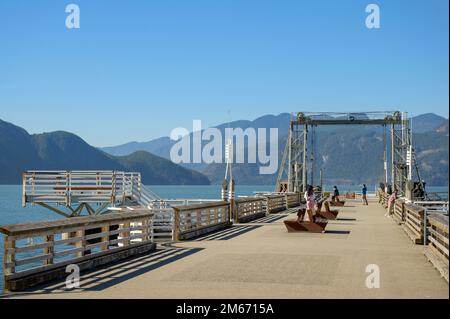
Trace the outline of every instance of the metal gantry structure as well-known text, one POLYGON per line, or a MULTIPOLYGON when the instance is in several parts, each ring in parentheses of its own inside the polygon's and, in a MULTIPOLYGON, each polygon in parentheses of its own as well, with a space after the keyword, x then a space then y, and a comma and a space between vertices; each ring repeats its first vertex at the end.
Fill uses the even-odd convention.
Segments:
POLYGON ((85 214, 90 215, 99 215, 110 212, 111 208, 127 205, 149 207, 154 203, 162 199, 141 183, 141 174, 137 172, 107 171, 68 171, 56 170, 50 171, 37 170, 22 172, 23 187, 22 203, 25 208, 26 203, 41 206, 65 217, 77 217, 85 214))
POLYGON ((288 192, 305 192, 309 176, 311 179, 309 184, 314 183, 313 173, 316 157, 314 132, 317 126, 328 125, 380 125, 385 127, 384 150, 384 181, 386 185, 390 184, 394 188, 398 190, 400 194, 404 195, 412 179, 413 164, 414 158, 412 144, 410 122, 406 112, 392 111, 384 112, 366 112, 362 113, 348 112, 343 113, 317 112, 303 112, 293 113, 289 125, 288 137, 278 174, 277 188, 284 176, 287 176, 288 192), (388 130, 390 131, 389 143, 386 135, 388 130))

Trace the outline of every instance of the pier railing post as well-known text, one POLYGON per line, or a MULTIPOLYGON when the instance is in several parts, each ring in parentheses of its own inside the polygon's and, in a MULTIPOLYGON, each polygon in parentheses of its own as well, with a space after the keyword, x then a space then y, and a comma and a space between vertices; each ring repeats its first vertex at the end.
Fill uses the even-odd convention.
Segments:
POLYGON ((5 236, 4 243, 4 250, 3 271, 4 272, 3 277, 4 289, 9 292, 9 285, 7 279, 6 281, 6 276, 11 274, 15 272, 15 250, 16 246, 15 244, 15 240, 8 236, 5 236))
POLYGON ((22 206, 25 207, 26 205, 26 183, 27 181, 26 172, 22 172, 22 206))
POLYGON ((180 240, 180 212, 177 208, 173 208, 174 218, 174 229, 173 240, 178 241, 176 240, 180 240))
POLYGON ((53 260, 54 256, 53 257, 54 251, 54 234, 45 236, 45 243, 50 244, 44 250, 44 254, 48 254, 49 256, 44 262, 45 265, 49 265, 53 264, 53 260))
POLYGON ((423 245, 426 246, 427 244, 427 214, 428 210, 426 209, 424 209, 423 214, 423 245))

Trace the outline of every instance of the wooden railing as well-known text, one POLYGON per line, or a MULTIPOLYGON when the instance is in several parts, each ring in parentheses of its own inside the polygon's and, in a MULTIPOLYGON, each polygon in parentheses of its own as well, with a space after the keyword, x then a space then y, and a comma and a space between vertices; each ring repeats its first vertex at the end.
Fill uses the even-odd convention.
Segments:
POLYGON ((285 195, 268 195, 266 196, 267 202, 267 211, 269 214, 279 212, 286 209, 286 199, 285 195))
POLYGON ((5 290, 17 290, 25 288, 41 283, 46 280, 59 278, 65 272, 60 269, 70 264, 77 264, 81 270, 89 268, 94 264, 99 265, 116 260, 120 257, 126 257, 137 252, 152 249, 152 222, 153 214, 146 210, 123 213, 112 213, 99 216, 77 217, 60 220, 0 226, 0 232, 5 234, 4 243, 4 276, 5 290), (93 258, 98 260, 92 262, 93 258))
POLYGON ((221 200, 213 199, 198 199, 185 198, 181 199, 164 199, 153 201, 150 206, 155 215, 154 216, 153 226, 154 232, 153 234, 155 242, 166 242, 176 240, 175 231, 174 217, 175 213, 173 207, 176 206, 181 206, 204 203, 211 203, 218 202, 221 200))
POLYGON ((448 282, 449 280, 449 217, 445 215, 435 213, 431 213, 428 217, 429 226, 427 239, 428 243, 425 253, 428 259, 448 282))
POLYGON ((389 194, 388 194, 383 190, 379 188, 377 192, 378 202, 383 205, 384 208, 387 208, 388 204, 389 194))
POLYGON ((212 232, 231 226, 230 203, 223 201, 218 202, 187 205, 173 206, 174 212, 174 236, 175 240, 180 240, 192 238, 204 234, 212 232))
POLYGON ((286 196, 286 207, 289 208, 295 207, 300 205, 301 199, 301 194, 299 193, 287 193, 286 196))
POLYGON ((403 224, 405 220, 405 209, 404 207, 405 203, 404 199, 397 199, 394 204, 393 214, 392 216, 395 222, 396 220, 397 224, 403 224))
POLYGON ((246 198, 240 198, 236 200, 235 199, 234 220, 235 222, 242 223, 266 216, 267 211, 266 204, 266 199, 261 197, 248 197, 246 198))
POLYGON ((423 243, 424 237, 425 232, 426 234, 426 219, 424 219, 425 209, 424 207, 409 203, 404 203, 404 223, 403 228, 408 235, 414 243, 419 244, 423 243))

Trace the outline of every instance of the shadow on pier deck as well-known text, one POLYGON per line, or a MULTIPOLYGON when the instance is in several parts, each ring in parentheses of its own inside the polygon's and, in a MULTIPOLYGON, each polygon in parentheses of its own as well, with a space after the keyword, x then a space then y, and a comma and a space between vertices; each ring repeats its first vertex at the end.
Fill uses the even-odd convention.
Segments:
POLYGON ((449 298, 448 285, 423 255, 423 246, 413 244, 391 219, 384 217, 384 209, 371 199, 369 206, 364 206, 355 200, 348 206, 339 208, 341 220, 330 221, 326 233, 287 233, 282 221, 290 215, 283 214, 270 216, 245 225, 237 225, 199 240, 184 241, 158 250, 152 254, 121 262, 104 269, 93 271, 82 276, 79 289, 68 291, 61 284, 14 295, 10 297, 39 298, 449 298), (366 288, 366 267, 372 264, 378 265, 380 270, 380 288, 366 288), (230 238, 221 241, 220 236, 230 238))

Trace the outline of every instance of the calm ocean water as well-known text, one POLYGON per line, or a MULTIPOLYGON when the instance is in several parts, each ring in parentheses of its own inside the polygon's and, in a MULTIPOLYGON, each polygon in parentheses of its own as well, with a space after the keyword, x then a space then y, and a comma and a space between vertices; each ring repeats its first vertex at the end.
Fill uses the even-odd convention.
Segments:
MULTIPOLYGON (((8 224, 21 223, 30 221, 53 220, 60 219, 60 216, 48 210, 38 206, 27 205, 24 209, 21 202, 22 188, 20 185, 0 185, 0 225, 8 224)), ((220 185, 200 186, 160 186, 154 185, 149 187, 161 197, 174 199, 179 198, 194 198, 215 199, 220 198, 220 185)), ((236 185, 236 196, 247 196, 251 195, 255 192, 273 191, 273 186, 250 186, 236 185)), ((341 193, 348 191, 352 191, 361 192, 361 186, 348 185, 337 185, 341 193)), ((3 262, 3 236, 0 234, 0 275, 3 276, 3 272, 2 268, 3 262)), ((428 192, 448 192, 448 187, 428 187, 428 192)), ((376 186, 368 186, 369 192, 374 192, 376 186)), ((330 191, 332 186, 324 186, 325 191, 330 191)), ((2 290, 2 280, 0 280, 0 293, 2 290)))

